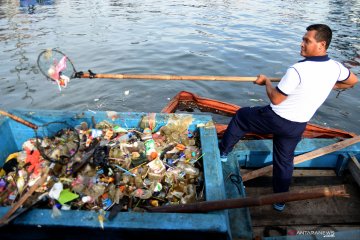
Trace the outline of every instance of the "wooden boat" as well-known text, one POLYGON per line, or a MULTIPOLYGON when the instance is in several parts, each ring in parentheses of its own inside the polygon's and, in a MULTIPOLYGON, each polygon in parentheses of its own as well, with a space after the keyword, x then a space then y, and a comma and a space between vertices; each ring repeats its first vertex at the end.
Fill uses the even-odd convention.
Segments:
MULTIPOLYGON (((51 218, 50 209, 34 209, 16 219, 10 224, 1 229, 0 236, 9 239, 22 239, 31 238, 44 239, 55 236, 62 238, 83 238, 96 239, 100 238, 119 239, 130 239, 142 237, 164 239, 251 239, 262 236, 260 231, 269 226, 281 227, 286 230, 286 235, 297 233, 301 230, 295 221, 300 216, 293 213, 294 209, 303 208, 303 201, 290 203, 286 212, 278 214, 272 210, 270 205, 214 211, 203 213, 151 213, 125 212, 118 214, 114 220, 105 222, 104 230, 99 228, 96 212, 87 211, 63 211, 62 217, 55 219, 51 218), (285 218, 293 221, 291 225, 280 221, 285 218), (266 220, 266 224, 260 221, 262 217, 266 220)), ((259 196, 271 192, 269 184, 269 175, 246 182, 242 181, 242 174, 254 168, 260 168, 271 164, 271 141, 268 136, 248 135, 248 139, 240 141, 226 163, 221 163, 217 146, 218 138, 226 127, 221 125, 213 126, 211 116, 194 114, 192 127, 200 132, 202 150, 205 154, 203 158, 205 179, 205 193, 207 201, 238 198, 244 198, 251 194, 259 196)), ((148 113, 133 113, 81 112, 59 111, 21 110, 14 110, 10 112, 37 125, 55 121, 65 121, 73 127, 85 121, 91 124, 93 120, 97 122, 104 120, 115 122, 128 128, 138 128, 140 119, 148 113)), ((311 171, 325 169, 332 172, 331 176, 339 183, 340 176, 347 173, 349 168, 355 177, 359 172, 359 163, 355 160, 360 151, 360 144, 354 144, 345 148, 303 163, 297 167, 295 177, 304 175, 303 169, 311 171)), ((170 116, 181 115, 174 113, 180 106, 198 106, 202 110, 218 113, 234 114, 238 106, 200 97, 188 92, 181 92, 163 109, 163 113, 156 114, 156 121, 159 126, 166 123, 170 116)), ((34 135, 34 131, 30 128, 8 118, 0 118, 0 163, 4 161, 7 155, 20 149, 23 142, 34 135)), ((306 134, 296 150, 297 156, 338 142, 342 139, 350 139, 356 135, 340 130, 326 128, 310 124, 307 129, 306 134)), ((335 201, 339 205, 350 207, 347 211, 354 220, 349 220, 343 216, 337 223, 341 225, 341 220, 345 224, 352 225, 352 228, 342 228, 338 231, 337 226, 329 231, 335 231, 335 238, 349 237, 360 234, 359 228, 359 192, 358 188, 350 188, 352 196, 349 200, 335 200, 331 199, 327 202, 335 201)), ((317 205, 311 207, 301 216, 303 220, 301 226, 309 226, 303 231, 312 231, 314 222, 305 225, 304 221, 312 214, 316 215, 314 210, 322 208, 317 205)), ((312 185, 332 185, 322 179, 328 180, 328 174, 314 177, 321 182, 312 185)), ((340 217, 342 212, 337 207, 337 214, 323 216, 323 219, 340 217)), ((310 234, 294 235, 292 239, 302 239, 315 236, 310 234)), ((0 215, 4 215, 10 207, 0 207, 0 215)), ((262 239, 283 239, 279 236, 262 239)), ((303 185, 295 184, 296 187, 305 188, 303 185)), ((316 227, 322 224, 318 221, 316 227)))
MULTIPOLYGON (((328 237, 338 239, 359 239, 360 216, 359 212, 360 202, 360 165, 356 157, 359 153, 360 143, 351 146, 311 160, 295 165, 294 178, 291 190, 303 189, 313 186, 329 186, 345 182, 351 196, 347 199, 321 199, 304 202, 304 201, 290 203, 286 212, 280 214, 274 211, 271 206, 262 206, 254 208, 229 210, 230 225, 232 236, 236 239, 310 239, 328 237)), ((271 164, 271 154, 272 148, 271 135, 260 135, 249 133, 235 147, 227 163, 223 164, 224 180, 227 198, 264 195, 272 192, 271 179, 271 173, 256 179, 245 182, 241 181, 245 174, 256 168, 261 168, 271 164), (240 191, 235 186, 241 185, 240 191)), ((171 113, 197 109, 201 111, 230 116, 234 115, 240 107, 233 104, 202 97, 190 92, 181 91, 163 108, 162 112, 171 113)), ((295 155, 301 155, 334 144, 341 140, 355 137, 355 134, 338 129, 330 128, 308 123, 301 142, 296 149, 295 155)), ((215 123, 218 138, 221 138, 227 126, 215 123)))
MULTIPOLYGON (((187 111, 197 109, 203 112, 207 112, 224 115, 225 116, 233 116, 240 107, 234 104, 229 103, 208 98, 202 97, 193 93, 185 91, 181 91, 169 101, 169 102, 162 110, 163 113, 173 113, 184 110, 187 111)), ((311 123, 308 123, 305 131, 303 135, 304 138, 350 138, 355 136, 355 133, 348 132, 338 129, 325 127, 311 123)), ((246 139, 267 139, 271 138, 271 135, 260 135, 258 134, 250 133, 245 136, 246 139)), ((215 124, 219 139, 223 134, 227 127, 227 125, 217 123, 215 124)))

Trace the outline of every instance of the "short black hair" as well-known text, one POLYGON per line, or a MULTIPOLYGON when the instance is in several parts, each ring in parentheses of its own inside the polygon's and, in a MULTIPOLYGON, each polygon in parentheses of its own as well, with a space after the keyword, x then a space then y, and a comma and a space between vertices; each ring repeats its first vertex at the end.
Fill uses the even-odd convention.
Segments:
POLYGON ((332 36, 332 31, 330 27, 324 24, 314 24, 307 27, 306 30, 309 31, 315 30, 316 32, 315 38, 318 42, 321 41, 325 41, 326 43, 326 48, 327 50, 331 42, 332 36))

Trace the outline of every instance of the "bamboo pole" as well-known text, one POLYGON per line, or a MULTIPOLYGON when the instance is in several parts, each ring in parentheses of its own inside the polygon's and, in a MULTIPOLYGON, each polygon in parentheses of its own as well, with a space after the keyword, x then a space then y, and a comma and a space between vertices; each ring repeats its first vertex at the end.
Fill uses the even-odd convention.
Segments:
MULTIPOLYGON (((313 159, 317 157, 325 155, 329 153, 334 152, 354 144, 360 142, 360 136, 356 136, 356 137, 351 138, 329 145, 301 155, 295 157, 294 160, 294 165, 313 159)), ((269 166, 264 167, 247 173, 242 176, 242 178, 244 182, 264 175, 272 171, 273 167, 273 165, 269 165, 269 166)))
MULTIPOLYGON (((149 79, 156 80, 184 80, 189 81, 187 80, 194 81, 225 81, 246 82, 253 82, 258 78, 256 77, 252 77, 230 76, 202 76, 180 75, 154 75, 132 74, 95 74, 93 75, 89 73, 84 73, 78 77, 83 78, 96 78, 119 79, 144 79, 151 80, 149 79)), ((280 78, 268 78, 272 81, 276 82, 280 81, 280 78)))
POLYGON ((31 128, 35 130, 38 129, 38 126, 23 119, 14 115, 2 110, 0 110, 0 115, 3 115, 9 117, 14 120, 31 128))
POLYGON ((205 212, 236 208, 251 207, 256 206, 269 205, 280 202, 287 202, 303 200, 320 198, 325 197, 348 197, 344 185, 338 185, 340 186, 321 187, 290 192, 270 194, 257 197, 251 197, 231 199, 212 201, 207 201, 188 204, 174 205, 169 205, 151 208, 146 209, 151 212, 193 213, 196 212, 205 212))

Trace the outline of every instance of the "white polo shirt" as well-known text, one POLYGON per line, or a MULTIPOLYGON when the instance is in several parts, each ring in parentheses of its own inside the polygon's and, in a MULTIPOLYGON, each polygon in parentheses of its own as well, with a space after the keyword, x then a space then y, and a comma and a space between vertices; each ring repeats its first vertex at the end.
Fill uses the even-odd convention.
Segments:
POLYGON ((291 66, 278 84, 277 89, 287 97, 284 101, 277 105, 271 104, 273 111, 278 115, 288 120, 296 122, 308 122, 325 100, 337 81, 345 81, 350 75, 350 71, 340 63, 331 59, 327 56, 323 56, 309 57, 291 66))

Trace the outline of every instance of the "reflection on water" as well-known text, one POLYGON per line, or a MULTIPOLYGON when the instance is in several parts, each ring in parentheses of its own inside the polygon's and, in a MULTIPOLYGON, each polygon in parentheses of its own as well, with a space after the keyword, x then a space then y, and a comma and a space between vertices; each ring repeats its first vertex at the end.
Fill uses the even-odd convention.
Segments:
POLYGON ((54 2, 54 0, 20 0, 20 12, 25 13, 34 14, 36 10, 36 5, 52 5, 54 2))
POLYGON ((56 0, 21 0, 19 1, 20 3, 20 7, 24 7, 40 5, 50 5, 54 4, 54 1, 56 0))
MULTIPOLYGON (((360 76, 360 18, 360 2, 355 0, 343 1, 337 0, 313 1, 301 0, 277 1, 257 0, 249 1, 227 0, 172 0, 168 1, 152 0, 139 1, 95 0, 30 0, 10 1, 0 0, 0 65, 0 108, 30 108, 88 110, 94 111, 105 110, 159 112, 169 99, 182 90, 191 91, 200 95, 244 106, 268 103, 264 88, 248 83, 235 83, 188 81, 170 81, 90 79, 73 79, 65 91, 59 92, 57 87, 40 74, 36 65, 37 56, 43 50, 49 48, 58 48, 70 57, 78 71, 91 70, 98 73, 176 74, 181 75, 222 75, 255 76, 260 73, 279 78, 288 66, 301 59, 299 55, 301 39, 308 25, 317 22, 330 24, 334 31, 334 37, 329 52, 330 56, 342 62, 360 76)), ((359 115, 358 86, 336 97, 336 92, 332 93, 313 119, 314 122, 357 132, 359 115)), ((213 116, 217 121, 228 122, 228 118, 213 116)))

